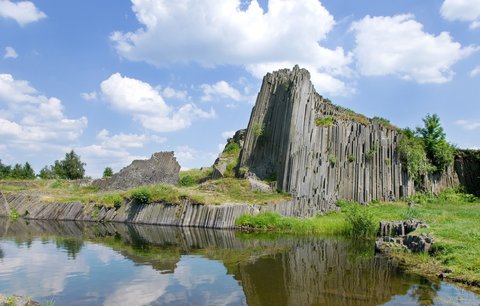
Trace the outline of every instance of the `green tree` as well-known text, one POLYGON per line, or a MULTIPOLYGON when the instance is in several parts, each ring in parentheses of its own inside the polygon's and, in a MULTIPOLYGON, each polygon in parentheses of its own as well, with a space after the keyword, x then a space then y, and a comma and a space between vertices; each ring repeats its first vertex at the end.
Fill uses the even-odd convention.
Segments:
POLYGON ((54 170, 52 166, 45 166, 45 167, 41 169, 38 176, 42 179, 54 179, 57 177, 54 170))
POLYGON ((73 180, 76 179, 80 179, 84 178, 85 171, 84 167, 86 164, 81 161, 79 156, 72 150, 65 155, 65 159, 60 161, 55 161, 53 168, 55 175, 60 178, 73 180))
POLYGON ((5 165, 0 161, 0 179, 4 179, 10 176, 11 170, 11 166, 5 165))
POLYGON ((431 115, 427 113, 427 117, 423 118, 424 127, 417 127, 416 132, 423 138, 426 154, 428 158, 439 172, 443 170, 453 162, 454 154, 454 147, 448 143, 445 138, 445 134, 441 125, 439 116, 436 114, 431 115))
POLYGON ((36 175, 35 172, 31 166, 28 162, 26 162, 23 167, 23 179, 35 179, 36 175))
POLYGON ((103 178, 105 178, 112 177, 113 175, 113 171, 111 167, 106 167, 104 170, 103 174, 103 178))

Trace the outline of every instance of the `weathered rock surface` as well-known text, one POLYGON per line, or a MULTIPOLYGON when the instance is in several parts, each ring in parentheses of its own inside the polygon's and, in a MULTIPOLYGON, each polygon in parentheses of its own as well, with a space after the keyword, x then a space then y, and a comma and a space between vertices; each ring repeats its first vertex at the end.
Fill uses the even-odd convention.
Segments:
POLYGON ((211 179, 218 179, 223 178, 225 173, 227 169, 227 165, 233 161, 235 161, 238 157, 237 155, 225 154, 228 147, 232 144, 238 144, 239 148, 242 149, 244 144, 245 137, 246 131, 245 129, 241 129, 236 132, 233 137, 228 139, 223 152, 220 155, 215 161, 212 167, 212 174, 211 179))
POLYGON ((409 250, 413 252, 427 252, 430 250, 434 240, 423 232, 419 235, 409 234, 419 228, 428 228, 427 224, 419 220, 411 219, 412 220, 394 221, 381 221, 378 235, 379 237, 376 241, 375 248, 377 252, 386 253, 396 250, 409 250))
POLYGON ((380 224, 378 236, 382 237, 389 236, 404 236, 414 231, 418 228, 427 228, 428 226, 427 224, 421 221, 414 219, 398 221, 381 221, 380 224))
POLYGON ((179 176, 180 166, 175 157, 173 152, 159 152, 153 154, 151 158, 147 160, 135 160, 128 166, 124 168, 110 178, 97 180, 92 183, 102 189, 110 190, 115 189, 128 189, 134 187, 161 183, 172 184, 177 184, 179 180, 179 176))
POLYGON ((244 147, 240 159, 240 166, 247 168, 261 179, 276 177, 278 189, 293 194, 294 200, 310 208, 305 210, 306 215, 313 215, 319 212, 332 210, 338 198, 365 203, 375 200, 391 200, 403 198, 413 193, 413 185, 400 161, 396 148, 401 136, 396 130, 345 109, 334 105, 315 92, 308 71, 295 66, 293 70, 283 69, 266 75, 249 121, 244 147), (325 124, 316 125, 316 120, 324 120, 325 124))
POLYGON ((457 152, 455 158, 454 167, 460 183, 465 189, 468 192, 475 195, 480 197, 480 150, 461 150, 457 152))
MULTIPOLYGON (((16 210, 21 216, 27 219, 48 220, 118 222, 144 224, 164 225, 207 228, 235 228, 235 219, 244 214, 257 214, 263 212, 274 212, 284 216, 294 216, 303 211, 302 207, 288 201, 263 205, 250 205, 246 203, 239 204, 235 203, 227 203, 220 205, 204 205, 192 204, 186 200, 178 206, 164 203, 139 204, 132 202, 125 203, 118 209, 97 206, 93 203, 83 204, 79 202, 63 203, 43 203, 39 197, 25 194, 7 194, 6 198, 9 207, 16 210)), ((0 206, 0 216, 9 217, 5 206, 0 206)))

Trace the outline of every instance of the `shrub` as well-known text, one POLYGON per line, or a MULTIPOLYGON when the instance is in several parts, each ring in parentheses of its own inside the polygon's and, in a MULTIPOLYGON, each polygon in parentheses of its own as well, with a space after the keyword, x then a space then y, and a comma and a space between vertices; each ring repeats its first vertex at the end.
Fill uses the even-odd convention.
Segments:
POLYGON ((368 160, 372 160, 374 157, 378 149, 378 148, 377 144, 374 144, 366 154, 366 159, 368 160))
POLYGON ((123 200, 123 197, 119 194, 108 194, 103 197, 102 202, 107 205, 112 205, 116 208, 118 209, 122 204, 123 200))
POLYGON ((9 216, 10 220, 15 221, 18 219, 19 215, 18 211, 17 210, 13 208, 13 209, 10 210, 9 216))
POLYGON ((325 116, 321 118, 316 118, 315 121, 316 126, 325 127, 327 127, 333 125, 334 121, 334 118, 331 116, 325 116))
POLYGON ((227 144, 227 145, 223 151, 223 153, 232 154, 239 154, 241 149, 239 144, 235 142, 231 142, 227 144))
POLYGON ((190 187, 196 184, 197 183, 195 178, 191 175, 184 175, 186 176, 182 176, 179 181, 179 186, 186 187, 190 187))
POLYGON ((356 159, 357 158, 353 155, 348 155, 348 157, 347 158, 350 163, 355 161, 356 159))
POLYGON ((131 195, 132 200, 137 204, 148 204, 151 202, 152 196, 149 190, 145 189, 138 189, 140 190, 133 191, 131 195))
POLYGON ((328 154, 328 160, 331 166, 334 166, 336 164, 337 158, 334 154, 330 154, 329 156, 328 154))
POLYGON ((368 207, 362 206, 356 203, 349 205, 346 209, 346 221, 348 222, 350 230, 349 234, 353 237, 369 238, 374 237, 377 231, 377 224, 372 213, 369 211, 368 207))
POLYGON ((235 160, 231 161, 227 164, 226 169, 224 173, 224 177, 229 178, 234 178, 235 176, 235 169, 237 166, 239 161, 237 157, 235 160))
POLYGON ((253 128, 252 126, 254 136, 258 138, 264 134, 264 128, 263 124, 259 123, 257 123, 253 124, 253 128))

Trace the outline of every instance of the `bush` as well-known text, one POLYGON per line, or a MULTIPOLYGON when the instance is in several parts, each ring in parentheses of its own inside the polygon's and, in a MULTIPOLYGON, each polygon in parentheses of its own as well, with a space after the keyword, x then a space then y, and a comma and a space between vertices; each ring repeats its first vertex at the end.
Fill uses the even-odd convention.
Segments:
POLYGON ((186 176, 182 176, 179 181, 179 186, 186 187, 190 187, 196 184, 197 184, 197 182, 195 178, 191 175, 184 175, 186 176))
POLYGON ((337 159, 335 155, 334 154, 330 154, 329 156, 328 154, 328 160, 331 166, 334 166, 336 163, 337 159))
POLYGON ((378 229, 377 227, 377 223, 374 218, 373 214, 369 211, 368 207, 362 206, 359 204, 352 204, 345 208, 346 216, 346 221, 348 222, 350 231, 349 230, 349 234, 353 237, 367 238, 371 238, 375 236, 378 229))
POLYGON ((132 200, 137 204, 148 204, 151 202, 152 196, 149 190, 145 189, 138 189, 140 190, 133 191, 131 195, 132 200))
POLYGON ((347 158, 350 163, 354 162, 356 159, 357 158, 353 155, 348 155, 348 157, 347 158))
POLYGON ((264 133, 264 128, 263 124, 259 123, 257 123, 253 124, 253 128, 252 126, 254 136, 258 138, 259 137, 261 137, 264 133))
POLYGON ((123 197, 119 194, 108 194, 103 197, 102 202, 107 205, 112 205, 116 208, 118 209, 122 204, 123 202, 123 197))
POLYGON ((327 116, 320 118, 316 118, 315 121, 316 126, 325 127, 333 125, 334 121, 334 118, 331 116, 327 116))

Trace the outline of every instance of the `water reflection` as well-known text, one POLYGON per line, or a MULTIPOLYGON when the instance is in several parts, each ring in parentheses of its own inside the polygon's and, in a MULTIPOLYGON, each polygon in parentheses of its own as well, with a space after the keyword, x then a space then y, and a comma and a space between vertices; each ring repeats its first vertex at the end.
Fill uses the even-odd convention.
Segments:
POLYGON ((385 258, 374 256, 372 244, 356 244, 337 238, 297 237, 240 234, 230 231, 116 224, 96 224, 92 223, 20 221, 13 223, 1 219, 0 236, 0 292, 32 296, 42 302, 54 298, 57 305, 179 305, 344 305, 413 304, 478 305, 480 300, 478 296, 449 284, 429 281, 420 277, 403 273, 401 269, 385 258))

